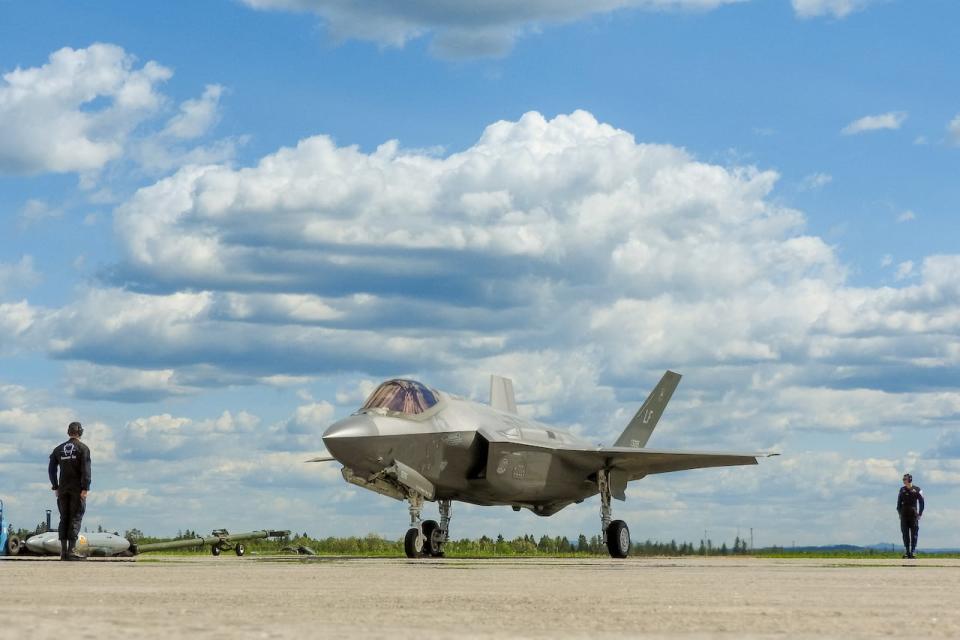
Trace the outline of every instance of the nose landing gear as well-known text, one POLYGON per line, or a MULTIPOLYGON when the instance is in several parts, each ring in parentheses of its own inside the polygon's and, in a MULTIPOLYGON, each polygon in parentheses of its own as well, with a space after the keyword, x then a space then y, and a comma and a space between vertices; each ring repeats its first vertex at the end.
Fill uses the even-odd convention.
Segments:
POLYGON ((411 524, 404 537, 404 550, 407 558, 436 557, 444 557, 443 547, 448 540, 449 525, 451 517, 451 500, 439 500, 441 519, 439 524, 434 520, 420 521, 423 504, 423 496, 415 492, 410 492, 407 498, 410 504, 411 524))

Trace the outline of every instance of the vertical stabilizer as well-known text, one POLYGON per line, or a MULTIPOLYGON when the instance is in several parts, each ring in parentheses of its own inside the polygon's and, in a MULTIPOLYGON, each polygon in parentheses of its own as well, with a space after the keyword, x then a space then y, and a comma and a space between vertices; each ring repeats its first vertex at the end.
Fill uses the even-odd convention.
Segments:
POLYGON ((491 375, 490 398, 490 403, 493 408, 506 412, 516 414, 517 412, 512 381, 511 379, 495 375, 491 375))
POLYGON ((616 442, 613 446, 640 448, 645 446, 651 435, 682 376, 677 373, 668 370, 663 376, 616 442))

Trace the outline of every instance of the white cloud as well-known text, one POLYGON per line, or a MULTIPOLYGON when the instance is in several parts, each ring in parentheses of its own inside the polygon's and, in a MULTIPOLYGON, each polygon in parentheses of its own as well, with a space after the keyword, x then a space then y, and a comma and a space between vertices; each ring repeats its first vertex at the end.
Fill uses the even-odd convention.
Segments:
POLYGON ((9 469, 14 465, 28 461, 35 466, 37 460, 45 460, 56 444, 66 439, 67 424, 76 420, 82 421, 85 429, 84 440, 99 449, 98 459, 108 463, 116 458, 111 428, 99 420, 88 420, 71 408, 48 404, 43 396, 22 386, 0 384, 0 443, 0 467, 9 469))
POLYGON ((859 432, 853 435, 852 439, 857 442, 873 444, 889 442, 891 439, 890 433, 882 430, 877 430, 875 431, 867 431, 859 432))
POLYGON ((7 292, 14 289, 19 290, 29 289, 39 284, 42 280, 41 274, 36 271, 34 265, 33 256, 25 255, 16 263, 6 263, 0 262, 0 295, 4 295, 7 292))
POLYGON ((507 53, 517 38, 544 25, 571 22, 597 14, 604 14, 625 9, 656 11, 676 10, 687 11, 705 11, 744 0, 554 0, 534 0, 523 3, 502 3, 480 2, 465 4, 456 0, 444 0, 428 3, 400 3, 381 0, 242 0, 248 6, 263 10, 283 10, 313 13, 320 17, 335 40, 357 39, 375 42, 383 46, 401 47, 411 40, 430 35, 432 51, 446 57, 495 56, 507 53))
POLYGON ((807 176, 801 181, 801 188, 810 191, 815 191, 820 189, 831 183, 833 179, 831 175, 818 172, 807 176))
POLYGON ((801 18, 810 18, 824 16, 831 16, 835 18, 843 18, 854 12, 862 10, 873 4, 877 3, 881 0, 791 0, 796 15, 801 18))
POLYGON ((219 117, 219 101, 223 91, 223 87, 219 85, 207 85, 201 98, 194 100, 187 100, 180 105, 179 113, 168 122, 162 134, 182 139, 191 139, 205 135, 217 121, 219 117))
POLYGON ((44 200, 33 198, 28 200, 21 208, 18 215, 20 228, 26 228, 44 221, 59 218, 63 215, 63 209, 56 206, 52 206, 44 200))
POLYGON ((100 366, 82 362, 68 364, 65 375, 66 389, 73 396, 86 399, 140 402, 193 393, 197 391, 196 387, 191 387, 180 382, 180 377, 174 369, 144 370, 118 367, 100 366))
MULTIPOLYGON (((391 141, 368 155, 319 135, 263 158, 256 166, 237 169, 221 165, 191 166, 140 191, 115 211, 115 227, 126 259, 112 270, 117 279, 154 294, 120 289, 89 289, 61 310, 46 310, 26 304, 3 306, 0 322, 10 326, 9 344, 43 349, 59 358, 87 361, 100 367, 78 370, 71 388, 81 397, 148 398, 192 392, 211 384, 277 383, 327 373, 358 370, 374 377, 410 370, 464 371, 504 353, 519 358, 518 372, 563 370, 558 380, 592 370, 582 388, 595 390, 656 367, 700 367, 709 362, 747 370, 760 364, 822 363, 830 380, 860 380, 869 385, 901 384, 903 370, 869 374, 864 354, 901 367, 951 366, 960 355, 951 333, 958 325, 957 256, 929 257, 919 266, 899 267, 899 279, 915 273, 914 285, 898 289, 851 288, 845 284, 846 270, 828 243, 802 232, 803 215, 771 201, 776 174, 750 167, 728 168, 702 163, 674 146, 639 144, 628 134, 580 112, 548 120, 535 113, 489 126, 474 146, 443 158, 405 150, 391 141)), ((551 394, 537 394, 529 411, 543 417, 557 411, 558 385, 551 394)))
POLYGON ((888 112, 888 113, 866 116, 852 122, 841 130, 842 135, 854 135, 866 132, 881 130, 898 130, 907 117, 907 112, 888 112))
MULTIPOLYGON (((196 458, 210 455, 216 451, 224 451, 228 448, 240 448, 234 441, 253 432, 260 423, 260 418, 242 410, 236 414, 225 410, 219 417, 200 421, 164 414, 135 419, 127 423, 118 437, 119 447, 124 458, 130 460, 178 459, 196 458), (224 443, 232 444, 228 447, 224 443)), ((255 444, 250 440, 251 450, 255 444)))
MULTIPOLYGON (((201 97, 182 102, 176 114, 163 123, 171 102, 160 90, 160 86, 174 76, 171 70, 151 60, 138 68, 136 58, 117 45, 98 43, 84 49, 64 48, 50 54, 48 63, 42 66, 16 70, 6 73, 0 81, 0 174, 79 173, 81 187, 88 190, 97 188, 101 173, 108 164, 123 160, 132 162, 152 172, 164 171, 189 163, 229 162, 247 138, 240 137, 215 140, 203 146, 192 146, 194 140, 207 135, 219 120, 220 100, 226 90, 218 84, 207 85, 201 97)), ((60 214, 58 210, 39 200, 29 202, 22 214, 23 221, 60 214)), ((101 194, 110 192, 100 189, 90 201, 103 201, 101 194)))
POLYGON ((914 270, 914 263, 911 261, 904 261, 899 264, 895 276, 896 280, 901 280, 905 279, 909 277, 913 274, 914 270))
POLYGON ((960 145, 960 114, 959 114, 951 120, 947 127, 948 133, 951 139, 954 144, 960 145))
POLYGON ((0 303, 0 349, 18 349, 37 345, 31 338, 30 333, 38 320, 38 311, 25 300, 14 303, 0 303))
POLYGON ((164 99, 157 91, 157 85, 172 77, 170 70, 152 61, 136 69, 134 59, 119 47, 107 44, 95 44, 85 49, 63 48, 51 54, 46 65, 7 72, 0 83, 0 172, 18 174, 96 171, 112 160, 119 158, 132 131, 162 107, 164 99))
POLYGON ((896 221, 900 223, 912 221, 916 219, 916 214, 911 210, 906 210, 899 214, 896 221))

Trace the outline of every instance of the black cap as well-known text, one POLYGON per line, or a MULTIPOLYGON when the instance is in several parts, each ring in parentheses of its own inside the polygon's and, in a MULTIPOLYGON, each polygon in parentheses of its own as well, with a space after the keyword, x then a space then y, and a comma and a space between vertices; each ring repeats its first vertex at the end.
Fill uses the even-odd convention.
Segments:
POLYGON ((82 436, 83 432, 83 428, 80 422, 71 422, 68 426, 67 434, 71 436, 82 436))

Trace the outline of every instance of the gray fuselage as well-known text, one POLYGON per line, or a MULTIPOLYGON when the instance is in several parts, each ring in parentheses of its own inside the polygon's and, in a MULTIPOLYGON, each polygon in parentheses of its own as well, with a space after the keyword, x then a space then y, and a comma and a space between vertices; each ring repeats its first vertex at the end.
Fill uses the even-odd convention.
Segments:
MULTIPOLYGON (((588 469, 577 468, 555 452, 565 449, 595 449, 593 445, 565 431, 438 391, 436 405, 418 415, 402 415, 381 409, 363 410, 330 426, 322 437, 327 449, 345 468, 345 478, 349 472, 359 478, 372 478, 398 461, 412 468, 435 486, 435 499, 449 499, 481 505, 505 505, 528 507, 536 513, 547 515, 570 503, 580 501, 597 493, 598 488, 588 469)), ((368 485, 371 489, 399 499, 398 495, 368 485)))

